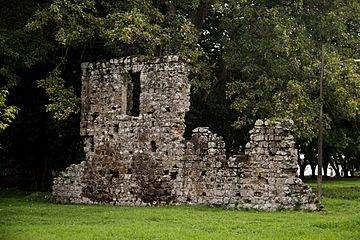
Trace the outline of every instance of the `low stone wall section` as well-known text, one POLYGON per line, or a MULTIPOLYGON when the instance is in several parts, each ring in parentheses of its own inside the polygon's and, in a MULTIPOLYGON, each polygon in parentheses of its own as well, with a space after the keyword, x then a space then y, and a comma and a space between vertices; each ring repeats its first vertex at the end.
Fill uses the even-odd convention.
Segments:
POLYGON ((185 180, 183 196, 178 198, 179 202, 188 202, 194 204, 217 205, 229 208, 241 208, 265 210, 272 211, 282 209, 298 209, 317 210, 319 206, 315 195, 308 186, 303 183, 297 176, 297 152, 293 138, 290 131, 293 121, 274 121, 274 122, 258 120, 250 133, 250 142, 246 144, 245 154, 236 155, 227 159, 225 153, 225 145, 221 138, 211 132, 206 128, 198 128, 194 130, 192 139, 186 145, 184 166, 185 180))

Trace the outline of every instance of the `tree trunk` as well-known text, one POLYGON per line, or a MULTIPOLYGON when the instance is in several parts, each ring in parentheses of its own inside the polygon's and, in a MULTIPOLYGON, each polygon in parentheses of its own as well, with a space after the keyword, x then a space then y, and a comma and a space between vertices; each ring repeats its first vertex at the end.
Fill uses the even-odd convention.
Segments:
POLYGON ((339 162, 342 169, 343 175, 343 177, 347 177, 348 174, 347 173, 346 159, 342 157, 344 157, 345 156, 341 156, 337 159, 339 159, 339 162))
POLYGON ((306 159, 301 159, 300 156, 300 152, 298 149, 298 159, 299 171, 299 175, 300 179, 304 180, 302 179, 304 179, 304 174, 306 166, 306 159))
POLYGON ((204 102, 207 102, 207 100, 210 94, 215 88, 218 84, 225 81, 228 75, 227 69, 225 63, 222 63, 220 69, 221 67, 220 74, 216 79, 216 81, 212 84, 210 88, 206 90, 202 98, 203 103, 204 102))
POLYGON ((335 172, 336 177, 340 177, 341 176, 340 173, 338 166, 336 165, 334 161, 330 161, 330 165, 331 165, 335 172))
POLYGON ((356 159, 352 157, 351 159, 350 157, 349 168, 351 177, 355 176, 354 175, 354 172, 355 166, 354 162, 356 159))
POLYGON ((316 179, 316 165, 309 165, 311 166, 312 176, 311 175, 312 179, 316 179))
POLYGON ((299 175, 300 179, 304 180, 305 176, 304 176, 306 165, 307 164, 302 164, 300 165, 299 166, 299 175))
POLYGON ((344 177, 347 177, 345 178, 349 177, 348 174, 349 169, 348 166, 348 160, 346 159, 348 159, 345 155, 345 158, 343 162, 343 165, 344 177))
POLYGON ((328 162, 324 164, 323 167, 323 172, 324 172, 323 176, 325 177, 329 176, 327 175, 327 171, 329 163, 328 162))
POLYGON ((175 14, 176 12, 176 0, 168 0, 164 1, 167 8, 167 13, 170 14, 175 14))
POLYGON ((198 30, 201 30, 203 26, 205 20, 208 13, 208 11, 213 1, 214 0, 201 0, 198 7, 192 12, 191 17, 191 21, 198 30))

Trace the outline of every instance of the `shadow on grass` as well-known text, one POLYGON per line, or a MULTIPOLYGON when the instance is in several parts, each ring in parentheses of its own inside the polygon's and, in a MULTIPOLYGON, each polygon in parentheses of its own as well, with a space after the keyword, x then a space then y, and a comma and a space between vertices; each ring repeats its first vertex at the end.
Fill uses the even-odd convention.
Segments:
POLYGON ((13 201, 15 200, 29 202, 53 203, 55 202, 55 201, 50 192, 32 192, 22 191, 15 188, 0 188, 0 201, 13 201))

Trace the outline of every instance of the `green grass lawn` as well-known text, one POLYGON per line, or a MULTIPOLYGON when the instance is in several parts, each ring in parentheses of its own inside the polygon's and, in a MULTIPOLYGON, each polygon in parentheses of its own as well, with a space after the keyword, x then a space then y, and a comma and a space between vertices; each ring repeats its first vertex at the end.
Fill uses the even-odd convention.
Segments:
MULTIPOLYGON (((0 195, 0 239, 119 239, 262 239, 360 239, 360 179, 347 179, 343 180, 324 180, 324 198, 322 202, 325 208, 322 212, 288 211, 270 212, 226 210, 201 206, 130 207, 87 205, 65 205, 50 203, 46 198, 46 194, 40 193, 26 194, 14 191, 2 191, 0 195)), ((312 188, 316 186, 316 182, 308 181, 312 188)))

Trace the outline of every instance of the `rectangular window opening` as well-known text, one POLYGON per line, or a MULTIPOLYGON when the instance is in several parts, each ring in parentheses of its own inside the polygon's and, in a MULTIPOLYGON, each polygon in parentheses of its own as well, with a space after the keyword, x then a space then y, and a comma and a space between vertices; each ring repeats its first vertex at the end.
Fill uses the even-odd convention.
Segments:
POLYGON ((90 151, 93 152, 94 152, 94 143, 95 145, 94 141, 94 137, 92 136, 88 137, 90 138, 90 151))
POLYGON ((141 85, 140 80, 141 72, 134 72, 130 70, 129 73, 132 83, 132 105, 130 111, 131 116, 139 116, 140 112, 140 103, 141 85))
POLYGON ((155 141, 151 141, 151 150, 152 152, 156 152, 157 148, 156 143, 155 141))

